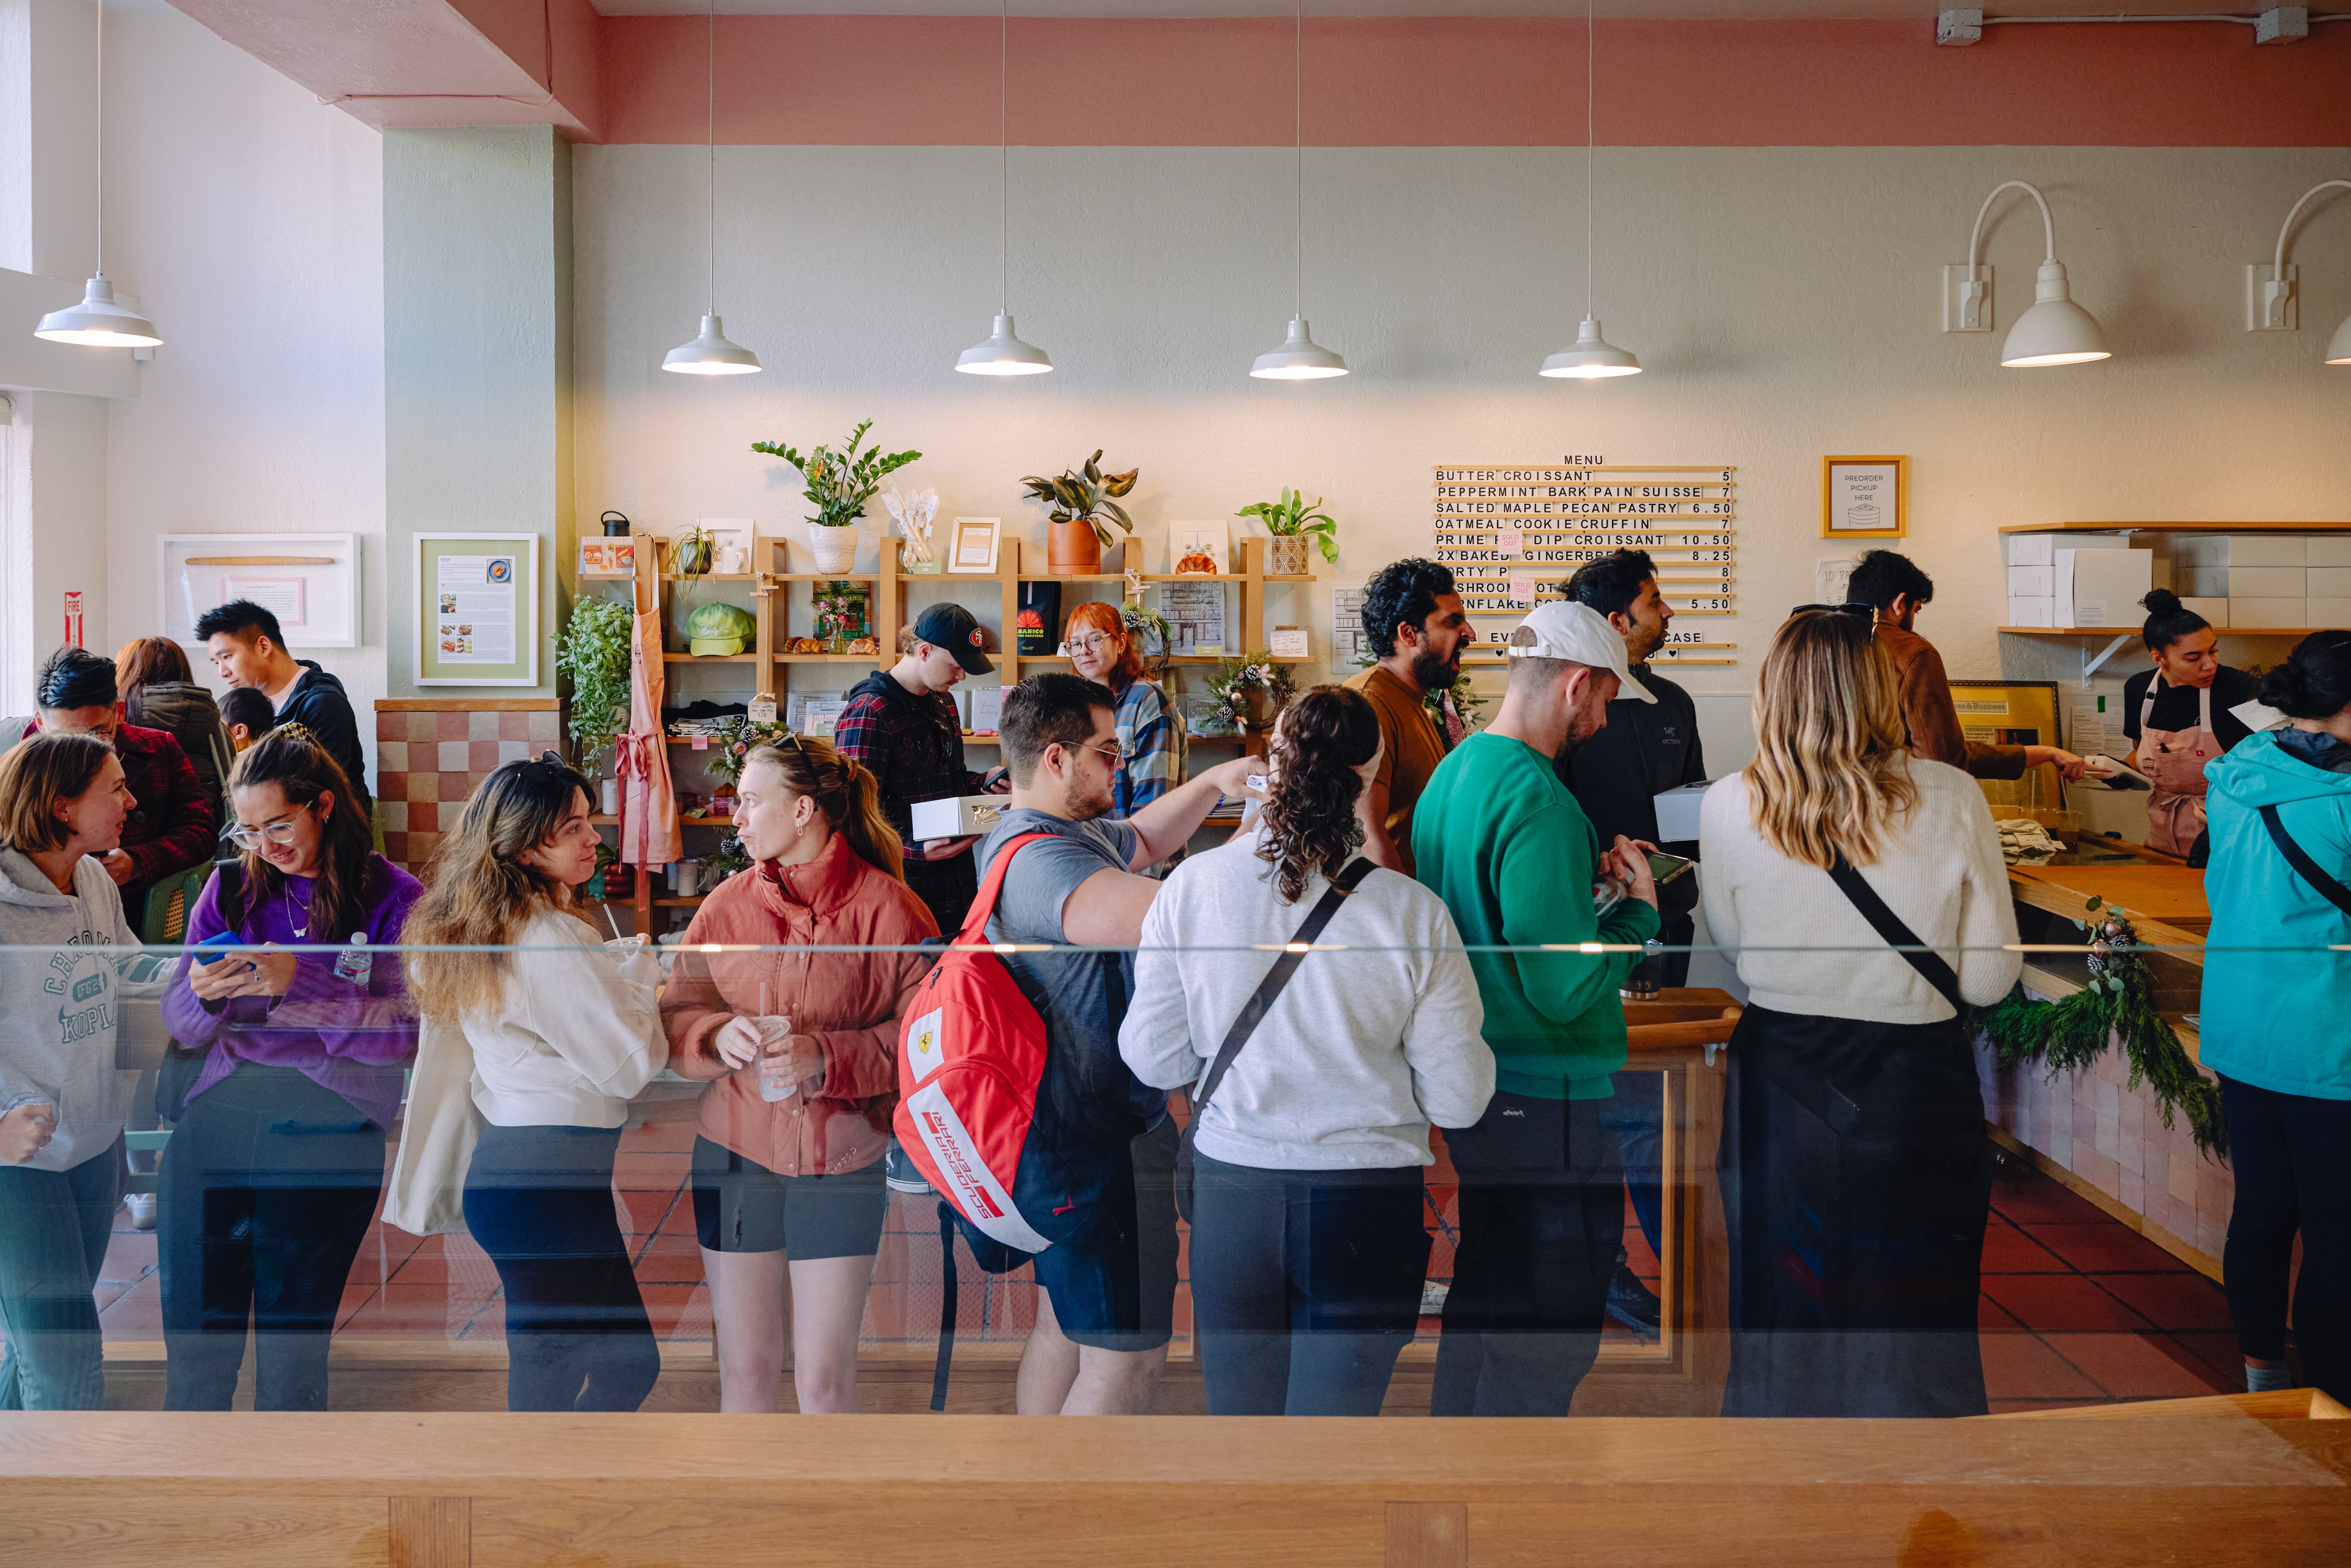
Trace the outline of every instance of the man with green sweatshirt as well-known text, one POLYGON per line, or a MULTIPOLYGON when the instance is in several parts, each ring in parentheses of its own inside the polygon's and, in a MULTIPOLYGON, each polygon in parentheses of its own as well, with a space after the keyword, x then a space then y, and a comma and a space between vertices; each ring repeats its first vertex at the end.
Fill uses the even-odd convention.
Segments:
POLYGON ((1458 1237, 1437 1367, 1433 1415, 1564 1416, 1595 1354, 1623 1228, 1623 1178, 1617 1140, 1602 1113, 1627 1047, 1619 988, 1660 923, 1645 848, 1621 836, 1606 851, 1554 768, 1554 758, 1604 727, 1606 703, 1619 695, 1655 700, 1626 669, 1625 642, 1600 614, 1579 602, 1541 604, 1510 636, 1509 688, 1494 722, 1454 748, 1430 778, 1414 814, 1415 875, 1445 902, 1468 947, 1486 1011, 1482 1035, 1498 1058, 1498 1091, 1479 1124, 1445 1138, 1459 1184, 1458 1237), (1595 914, 1602 878, 1612 907, 1595 914))

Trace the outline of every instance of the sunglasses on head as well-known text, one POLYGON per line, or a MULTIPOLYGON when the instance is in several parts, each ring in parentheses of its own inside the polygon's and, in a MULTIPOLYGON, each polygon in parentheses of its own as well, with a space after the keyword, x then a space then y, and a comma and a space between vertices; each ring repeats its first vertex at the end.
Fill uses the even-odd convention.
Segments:
POLYGON ((1817 612, 1849 614, 1874 621, 1876 614, 1876 608, 1867 602, 1848 601, 1841 603, 1810 603, 1798 605, 1792 610, 1791 615, 1817 612))

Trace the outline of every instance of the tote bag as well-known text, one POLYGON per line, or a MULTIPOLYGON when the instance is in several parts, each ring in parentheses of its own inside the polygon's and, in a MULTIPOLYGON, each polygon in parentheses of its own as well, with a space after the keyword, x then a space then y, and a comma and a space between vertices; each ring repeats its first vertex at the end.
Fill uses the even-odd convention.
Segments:
POLYGON ((462 1029, 453 1022, 425 1019, 421 1024, 420 1040, 393 1168, 386 1187, 383 1214, 385 1222, 421 1237, 464 1229, 463 1190, 483 1121, 470 1093, 475 1058, 462 1029))

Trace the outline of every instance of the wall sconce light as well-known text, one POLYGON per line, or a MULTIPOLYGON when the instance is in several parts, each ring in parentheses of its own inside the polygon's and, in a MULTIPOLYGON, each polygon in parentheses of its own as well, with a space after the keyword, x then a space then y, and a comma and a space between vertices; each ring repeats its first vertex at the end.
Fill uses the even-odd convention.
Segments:
POLYGON ((1995 187, 1980 210, 1971 235, 1968 264, 1944 267, 1943 330, 1947 332, 1989 332, 1993 329, 1992 267, 1979 262, 1982 222, 1998 196, 2010 189, 2026 191, 2039 205, 2044 226, 2045 257, 2036 274, 2035 300, 2011 329, 1999 360, 2003 368, 2030 368, 2082 363, 2111 357, 2095 318, 2071 299, 2066 270, 2055 255, 2053 220, 2043 193, 2029 183, 2011 181, 1995 187))
MULTIPOLYGON (((2351 181, 2329 180, 2314 186, 2296 202, 2281 228, 2273 263, 2246 265, 2246 330, 2299 330, 2298 268, 2285 263, 2286 246, 2295 222, 2308 204, 2323 193, 2335 190, 2351 191, 2351 181)), ((2332 336, 2324 361, 2331 365, 2351 365, 2351 317, 2347 317, 2332 336)))

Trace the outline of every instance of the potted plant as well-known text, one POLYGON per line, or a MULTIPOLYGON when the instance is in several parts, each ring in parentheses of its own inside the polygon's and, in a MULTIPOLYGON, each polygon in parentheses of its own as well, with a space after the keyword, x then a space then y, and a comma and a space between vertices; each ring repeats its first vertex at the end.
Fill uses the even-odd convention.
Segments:
POLYGON ((1255 503, 1238 509, 1235 516, 1259 517, 1270 537, 1268 556, 1268 571, 1275 575, 1304 575, 1308 570, 1308 536, 1314 536, 1326 564, 1336 561, 1335 520, 1320 510, 1322 500, 1307 501, 1302 492, 1283 487, 1279 500, 1255 503))
POLYGON ((1216 666, 1206 684, 1207 691, 1226 706, 1244 731, 1268 729, 1295 690, 1288 667, 1274 662, 1269 652, 1260 651, 1225 660, 1216 666))
MULTIPOLYGON (((576 601, 556 644, 556 669, 571 683, 571 704, 567 730, 575 744, 575 757, 584 771, 594 772, 596 756, 611 747, 630 719, 633 619, 628 608, 613 600, 589 598, 576 601)), ((601 794, 605 815, 617 810, 615 780, 607 773, 601 794)))
POLYGON ((878 445, 860 450, 872 420, 859 423, 845 448, 838 453, 820 444, 804 455, 788 444, 770 442, 754 443, 753 451, 780 458, 802 473, 805 497, 817 510, 809 519, 810 547, 818 571, 848 571, 853 567, 857 542, 857 527, 883 477, 923 455, 914 450, 885 455, 878 445))
POLYGON ((1117 501, 1134 489, 1140 469, 1105 476, 1100 465, 1101 449, 1080 468, 1056 477, 1027 476, 1022 482, 1030 497, 1050 507, 1048 550, 1048 572, 1056 577, 1089 576, 1100 572, 1102 549, 1114 542, 1108 525, 1113 522, 1131 535, 1134 524, 1117 501))
POLYGON ((673 569, 677 575, 696 580, 711 570, 716 547, 715 536, 698 522, 677 538, 673 549, 673 569))

